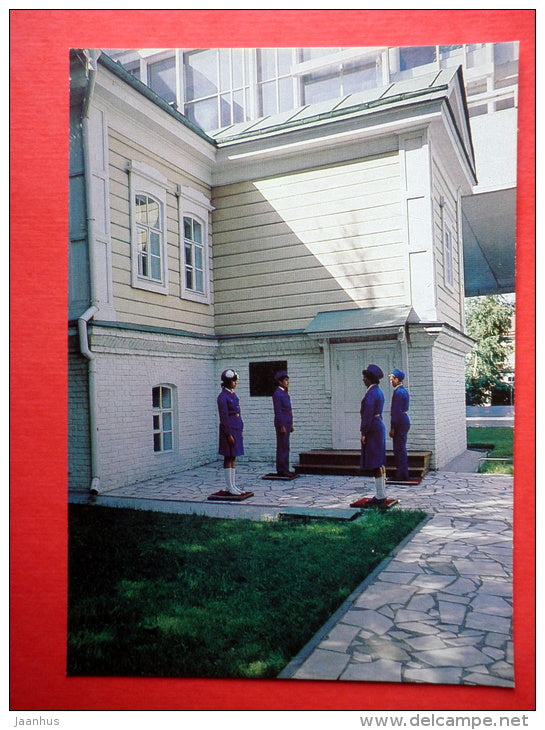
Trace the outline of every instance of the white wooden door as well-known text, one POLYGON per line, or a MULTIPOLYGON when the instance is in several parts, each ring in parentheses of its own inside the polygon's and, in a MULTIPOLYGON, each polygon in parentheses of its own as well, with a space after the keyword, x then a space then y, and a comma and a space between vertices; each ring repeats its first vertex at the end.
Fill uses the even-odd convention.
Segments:
POLYGON ((383 417, 387 431, 389 429, 390 409, 392 390, 388 376, 394 367, 399 367, 399 348, 397 343, 346 343, 331 345, 332 409, 333 449, 360 449, 360 405, 365 392, 365 386, 362 379, 362 370, 371 363, 378 365, 384 372, 384 378, 379 382, 385 397, 383 417))

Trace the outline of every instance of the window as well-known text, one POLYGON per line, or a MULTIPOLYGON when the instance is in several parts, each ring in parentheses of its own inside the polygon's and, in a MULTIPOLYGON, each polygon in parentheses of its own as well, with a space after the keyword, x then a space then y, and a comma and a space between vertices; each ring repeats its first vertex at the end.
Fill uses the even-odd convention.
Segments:
POLYGON ((439 46, 439 59, 441 68, 447 68, 459 65, 463 65, 464 61, 464 50, 462 45, 447 45, 443 46, 439 46))
POLYGON ((276 389, 276 383, 274 379, 275 373, 281 370, 287 370, 287 361, 268 361, 264 362, 249 362, 249 384, 251 397, 271 397, 276 389))
POLYGON ((342 49, 339 47, 324 47, 314 48, 309 47, 300 49, 301 61, 306 62, 304 61, 313 60, 318 58, 322 58, 332 54, 340 51, 342 49))
POLYGON ((158 171, 143 163, 132 161, 129 165, 129 184, 131 227, 131 286, 164 294, 168 294, 168 271, 166 261, 166 178, 158 171))
POLYGON ((184 236, 184 255, 185 277, 185 289, 204 294, 204 247, 202 234, 203 230, 203 225, 193 218, 184 216, 183 220, 184 236))
POLYGON ((173 399, 173 392, 170 387, 161 385, 153 388, 152 393, 153 419, 153 442, 154 452, 159 452, 172 451, 174 443, 174 422, 173 399))
POLYGON ((478 105, 473 105, 469 106, 469 116, 472 117, 480 116, 488 113, 488 108, 487 104, 480 104, 478 105))
POLYGON ((502 110, 514 108, 515 104, 514 98, 512 96, 500 100, 495 103, 495 111, 502 111, 502 110))
POLYGON ((302 85, 303 103, 310 104, 325 101, 376 87, 378 83, 378 65, 374 59, 371 63, 351 62, 344 63, 333 71, 311 73, 302 77, 302 85))
POLYGON ((176 68, 175 57, 171 56, 148 64, 147 70, 148 78, 148 86, 156 93, 168 103, 176 102, 176 68))
POLYGON ((291 76, 291 69, 294 57, 292 48, 266 48, 257 50, 257 67, 259 116, 272 115, 295 108, 293 80, 291 76))
POLYGON ((124 69, 132 76, 140 80, 140 61, 134 61, 132 62, 123 64, 124 69))
POLYGON ((208 227, 208 215, 212 208, 209 199, 202 193, 189 187, 182 187, 179 192, 180 208, 180 250, 181 272, 181 294, 183 298, 207 304, 210 304, 208 227))
POLYGON ((484 65, 487 61, 487 48, 485 43, 481 43, 479 44, 470 44, 465 47, 466 59, 466 67, 469 69, 480 65, 484 65))
POLYGON ((426 47, 407 47, 399 49, 400 71, 403 71, 417 67, 433 63, 436 61, 436 46, 428 46, 426 47))
POLYGON ((135 210, 138 256, 138 276, 155 281, 161 281, 161 241, 163 233, 161 229, 161 207, 158 201, 146 195, 137 193, 135 197, 135 210))
POLYGON ((209 49, 183 53, 184 74, 185 112, 188 117, 206 131, 210 131, 236 123, 248 120, 251 116, 249 110, 249 75, 249 49, 209 49))
POLYGON ((445 282, 450 288, 454 287, 453 255, 452 236, 451 231, 447 227, 444 234, 444 270, 445 282))
POLYGON ((518 42, 503 42, 501 43, 495 43, 493 52, 494 54, 494 64, 497 66, 518 60, 518 42))

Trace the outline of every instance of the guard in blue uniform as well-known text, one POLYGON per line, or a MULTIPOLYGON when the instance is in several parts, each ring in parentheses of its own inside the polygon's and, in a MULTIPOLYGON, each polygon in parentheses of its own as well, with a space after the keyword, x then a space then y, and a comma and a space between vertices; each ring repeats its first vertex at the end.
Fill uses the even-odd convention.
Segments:
POLYGON ((240 406, 239 399, 235 392, 239 375, 232 369, 227 369, 221 375, 221 383, 222 389, 217 399, 217 403, 219 418, 219 454, 224 456, 224 475, 227 491, 232 494, 243 494, 243 490, 237 487, 235 475, 236 467, 236 457, 244 454, 243 437, 243 423, 240 406))
POLYGON ((289 477, 293 477, 294 473, 289 471, 290 434, 294 431, 292 407, 289 392, 289 377, 286 371, 280 371, 275 374, 275 379, 277 387, 272 395, 274 411, 274 423, 276 434, 276 471, 279 476, 289 477))
POLYGON ((360 413, 361 417, 361 448, 360 467, 362 474, 374 477, 376 496, 370 501, 382 507, 386 502, 385 477, 386 471, 385 467, 386 455, 386 434, 382 416, 384 401, 384 395, 379 385, 380 379, 385 375, 379 366, 372 364, 362 371, 363 381, 367 389, 361 403, 360 413))
POLYGON ((389 377, 391 384, 394 389, 391 404, 391 421, 389 434, 393 441, 393 450, 396 469, 395 479, 401 481, 407 481, 409 478, 407 449, 406 445, 407 441, 407 436, 410 426, 410 419, 408 414, 410 402, 410 397, 408 391, 403 384, 405 377, 405 373, 399 369, 394 369, 389 377))

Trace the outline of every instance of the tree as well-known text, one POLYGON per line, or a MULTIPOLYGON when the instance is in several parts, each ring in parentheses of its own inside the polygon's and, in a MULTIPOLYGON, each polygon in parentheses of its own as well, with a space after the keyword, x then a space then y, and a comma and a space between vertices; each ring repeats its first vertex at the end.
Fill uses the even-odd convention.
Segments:
POLYGON ((466 300, 466 333, 476 341, 473 350, 466 358, 466 403, 473 405, 480 405, 491 401, 493 392, 510 388, 503 379, 508 358, 512 351, 510 335, 512 319, 514 314, 514 305, 500 295, 470 298, 466 300))

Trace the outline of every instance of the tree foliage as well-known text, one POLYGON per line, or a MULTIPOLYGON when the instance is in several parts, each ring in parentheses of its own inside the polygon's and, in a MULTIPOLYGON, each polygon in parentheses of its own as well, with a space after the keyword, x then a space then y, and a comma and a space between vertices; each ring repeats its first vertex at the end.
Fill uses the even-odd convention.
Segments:
POLYGON ((494 390, 509 389, 503 380, 508 358, 512 351, 510 336, 511 324, 515 306, 498 295, 471 298, 466 300, 466 333, 476 341, 472 352, 467 356, 465 372, 466 380, 466 400, 468 404, 478 405, 489 401, 494 390))

